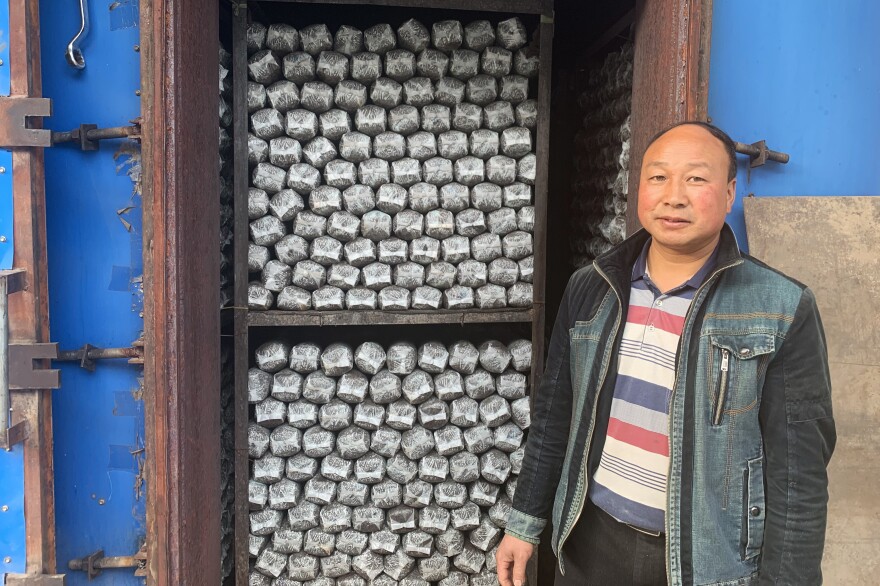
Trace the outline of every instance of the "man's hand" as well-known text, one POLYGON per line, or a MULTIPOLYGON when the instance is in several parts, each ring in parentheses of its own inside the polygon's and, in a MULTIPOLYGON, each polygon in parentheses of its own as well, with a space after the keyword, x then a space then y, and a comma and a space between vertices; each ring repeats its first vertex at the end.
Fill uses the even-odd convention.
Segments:
POLYGON ((496 556, 498 578, 502 586, 524 586, 526 582, 526 565, 533 553, 535 546, 529 543, 509 535, 506 535, 499 545, 496 556))

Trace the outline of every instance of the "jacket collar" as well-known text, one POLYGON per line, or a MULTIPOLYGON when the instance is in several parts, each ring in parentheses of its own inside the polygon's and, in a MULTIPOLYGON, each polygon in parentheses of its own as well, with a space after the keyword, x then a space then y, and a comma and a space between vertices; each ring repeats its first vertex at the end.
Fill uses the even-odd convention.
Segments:
MULTIPOLYGON (((632 270, 650 236, 646 229, 642 228, 606 253, 596 258, 593 263, 595 267, 607 276, 612 286, 616 288, 619 293, 628 290, 633 275, 632 270)), ((726 222, 721 230, 719 243, 716 252, 716 267, 722 269, 742 262, 742 256, 734 233, 726 222)))

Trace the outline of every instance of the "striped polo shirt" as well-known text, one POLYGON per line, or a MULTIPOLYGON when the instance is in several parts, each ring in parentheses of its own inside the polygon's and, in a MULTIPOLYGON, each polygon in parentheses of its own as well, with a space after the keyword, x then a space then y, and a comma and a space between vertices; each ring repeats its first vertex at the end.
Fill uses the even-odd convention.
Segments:
POLYGON ((668 419, 671 395, 675 377, 678 344, 688 309, 696 291, 715 265, 716 253, 712 255, 699 271, 686 282, 664 293, 660 292, 651 280, 647 268, 647 253, 650 243, 649 239, 633 267, 629 308, 618 357, 618 369, 604 449, 589 492, 591 500, 599 507, 618 520, 652 532, 664 532, 667 478, 669 462, 668 419))

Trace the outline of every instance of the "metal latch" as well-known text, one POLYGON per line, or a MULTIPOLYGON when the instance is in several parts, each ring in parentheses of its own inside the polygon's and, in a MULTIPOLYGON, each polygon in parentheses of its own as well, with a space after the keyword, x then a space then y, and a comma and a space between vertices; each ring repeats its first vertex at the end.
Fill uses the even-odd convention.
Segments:
POLYGON ((98 149, 99 141, 110 139, 124 139, 141 140, 141 117, 131 121, 131 125, 107 128, 99 128, 94 124, 82 124, 76 129, 60 132, 37 128, 29 128, 27 118, 49 117, 52 113, 52 104, 50 99, 13 96, 11 97, 0 97, 0 148, 20 148, 45 147, 70 142, 76 143, 84 151, 94 151, 98 149))
POLYGON ((119 556, 105 557, 102 549, 82 558, 71 560, 68 564, 68 568, 72 570, 80 570, 87 573, 89 580, 100 575, 103 570, 114 568, 135 568, 134 576, 138 577, 146 576, 146 563, 147 557, 144 543, 137 553, 132 556, 119 556))
POLYGON ((750 168, 753 168, 764 165, 768 160, 783 164, 787 164, 791 157, 785 153, 768 149, 765 140, 761 140, 751 144, 747 144, 739 142, 734 142, 736 152, 750 156, 750 168))
POLYGON ((128 364, 144 365, 144 340, 142 335, 129 347, 113 348, 102 348, 87 344, 77 350, 59 351, 55 361, 77 361, 83 369, 91 372, 95 371, 95 360, 104 359, 128 359, 128 364))
POLYGON ((94 151, 98 149, 100 140, 115 139, 124 139, 141 140, 141 118, 135 118, 130 126, 121 126, 101 129, 94 124, 82 124, 77 128, 70 131, 51 133, 51 141, 53 145, 69 142, 77 143, 82 151, 94 151))

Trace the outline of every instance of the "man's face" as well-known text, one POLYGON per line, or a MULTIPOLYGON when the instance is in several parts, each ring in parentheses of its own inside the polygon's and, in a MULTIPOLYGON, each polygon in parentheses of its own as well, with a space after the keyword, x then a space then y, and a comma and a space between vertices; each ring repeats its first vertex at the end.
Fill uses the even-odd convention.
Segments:
POLYGON ((696 254, 714 248, 727 214, 731 209, 735 195, 736 179, 728 181, 729 160, 723 144, 702 127, 691 125, 683 125, 670 130, 654 142, 645 153, 641 170, 638 195, 638 215, 642 224, 654 239, 654 243, 676 254, 696 254))

